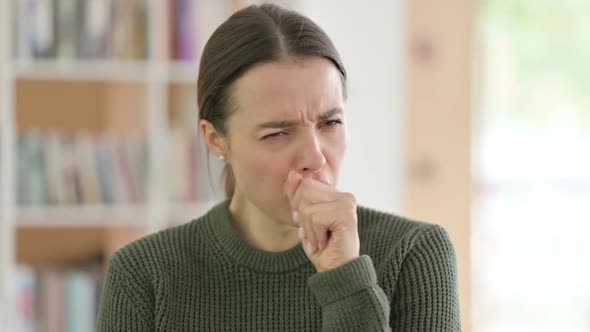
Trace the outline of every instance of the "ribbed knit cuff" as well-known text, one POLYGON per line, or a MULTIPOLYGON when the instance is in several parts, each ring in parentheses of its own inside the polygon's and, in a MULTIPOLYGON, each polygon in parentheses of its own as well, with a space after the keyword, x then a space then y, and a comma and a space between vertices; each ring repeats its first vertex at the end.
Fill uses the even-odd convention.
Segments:
POLYGON ((344 298, 364 289, 371 287, 377 283, 376 272, 371 258, 367 255, 363 255, 345 264, 334 269, 312 275, 308 280, 308 286, 311 290, 321 307, 344 298))

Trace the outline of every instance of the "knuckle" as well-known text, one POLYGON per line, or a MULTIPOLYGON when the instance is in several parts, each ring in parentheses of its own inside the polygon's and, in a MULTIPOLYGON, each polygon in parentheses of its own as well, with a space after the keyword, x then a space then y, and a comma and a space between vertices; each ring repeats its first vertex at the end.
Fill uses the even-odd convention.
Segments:
POLYGON ((356 205, 356 198, 354 194, 349 192, 343 192, 344 199, 348 202, 353 204, 356 205))
POLYGON ((315 227, 319 226, 320 222, 319 218, 317 214, 313 214, 311 215, 310 216, 310 220, 313 226, 315 227))

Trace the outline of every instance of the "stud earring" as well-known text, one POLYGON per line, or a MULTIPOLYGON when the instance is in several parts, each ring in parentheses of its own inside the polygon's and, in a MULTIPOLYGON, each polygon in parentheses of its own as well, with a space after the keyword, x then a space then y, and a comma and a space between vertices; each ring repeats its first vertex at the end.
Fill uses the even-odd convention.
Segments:
POLYGON ((224 156, 222 154, 221 156, 220 154, 219 159, 223 161, 224 160, 225 160, 224 156))

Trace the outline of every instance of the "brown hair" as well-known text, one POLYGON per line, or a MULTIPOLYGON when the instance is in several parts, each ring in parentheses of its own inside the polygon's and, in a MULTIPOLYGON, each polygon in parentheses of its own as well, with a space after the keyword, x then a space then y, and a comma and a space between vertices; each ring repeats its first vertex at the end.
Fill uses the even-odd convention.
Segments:
MULTIPOLYGON (((346 72, 336 48, 325 32, 311 20, 295 11, 287 10, 273 4, 251 5, 236 12, 216 29, 206 44, 201 59, 197 86, 198 94, 199 119, 205 119, 211 123, 220 136, 227 136, 226 123, 231 113, 231 84, 254 65, 291 58, 317 56, 331 60, 340 72, 344 95, 346 99, 346 72)), ((225 198, 231 198, 235 185, 234 175, 230 165, 226 163, 224 173, 225 198)))

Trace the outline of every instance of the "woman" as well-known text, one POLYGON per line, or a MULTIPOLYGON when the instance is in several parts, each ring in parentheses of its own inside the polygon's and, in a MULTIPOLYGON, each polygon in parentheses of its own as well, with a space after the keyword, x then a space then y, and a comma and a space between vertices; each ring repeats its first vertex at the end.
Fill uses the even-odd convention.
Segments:
POLYGON ((198 80, 199 125, 210 151, 226 162, 226 200, 195 221, 148 236, 123 248, 112 257, 104 288, 98 323, 100 331, 320 331, 460 331, 455 254, 447 233, 439 226, 410 220, 358 206, 353 194, 338 191, 337 186, 341 163, 346 147, 346 134, 343 105, 346 94, 346 72, 337 51, 328 37, 315 23, 298 14, 269 4, 249 7, 234 14, 215 31, 204 49, 198 80))

